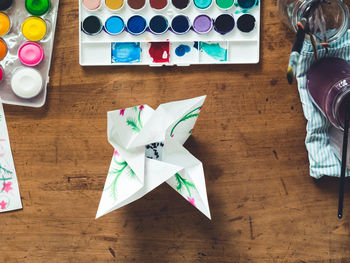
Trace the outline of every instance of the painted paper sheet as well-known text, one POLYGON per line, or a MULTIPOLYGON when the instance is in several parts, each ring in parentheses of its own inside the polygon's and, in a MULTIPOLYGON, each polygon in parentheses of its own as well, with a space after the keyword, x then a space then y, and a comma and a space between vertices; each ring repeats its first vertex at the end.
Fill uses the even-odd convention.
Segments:
POLYGON ((3 107, 0 100, 0 212, 5 212, 13 210, 21 209, 22 207, 18 184, 14 165, 6 123, 3 107))

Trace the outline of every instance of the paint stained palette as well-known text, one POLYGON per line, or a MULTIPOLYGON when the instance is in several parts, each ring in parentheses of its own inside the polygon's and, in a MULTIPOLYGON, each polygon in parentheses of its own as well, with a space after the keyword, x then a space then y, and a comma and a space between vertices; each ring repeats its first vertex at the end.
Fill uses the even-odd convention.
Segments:
POLYGON ((49 72, 56 22, 59 0, 0 0, 0 96, 3 103, 23 106, 40 107, 44 105, 46 100, 47 84, 49 81, 49 72))
POLYGON ((150 65, 154 66, 167 65, 214 64, 236 64, 259 63, 260 4, 258 0, 80 0, 79 25, 80 33, 80 64, 84 66, 95 65, 150 65))

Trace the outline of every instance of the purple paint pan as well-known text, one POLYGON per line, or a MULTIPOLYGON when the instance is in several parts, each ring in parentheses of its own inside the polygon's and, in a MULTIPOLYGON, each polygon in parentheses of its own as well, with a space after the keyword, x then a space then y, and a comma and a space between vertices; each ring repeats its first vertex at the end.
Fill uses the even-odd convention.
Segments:
POLYGON ((205 34, 211 31, 213 27, 213 20, 208 16, 204 14, 200 14, 202 15, 199 15, 194 19, 193 26, 194 31, 199 34, 205 34))

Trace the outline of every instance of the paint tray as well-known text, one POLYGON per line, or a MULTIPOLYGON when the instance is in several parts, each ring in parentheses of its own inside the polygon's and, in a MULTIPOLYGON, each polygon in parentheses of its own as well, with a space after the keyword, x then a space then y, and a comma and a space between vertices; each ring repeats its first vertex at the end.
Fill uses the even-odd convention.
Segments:
POLYGON ((180 10, 171 3, 175 0, 168 0, 167 6, 162 10, 156 10, 150 6, 152 0, 146 0, 144 7, 139 10, 133 10, 128 4, 128 0, 124 0, 123 5, 120 9, 113 11, 108 8, 105 1, 112 0, 101 0, 99 5, 89 10, 83 2, 89 0, 79 0, 79 57, 81 66, 104 65, 149 65, 153 66, 168 65, 178 65, 185 66, 193 64, 238 64, 259 63, 260 4, 257 0, 252 8, 243 8, 238 5, 238 0, 234 0, 232 6, 226 10, 218 7, 217 0, 213 0, 209 8, 201 9, 196 6, 195 2, 200 0, 190 0, 187 8, 180 10), (218 33, 214 28, 205 34, 198 34, 193 27, 185 34, 177 34, 172 31, 171 24, 172 19, 178 15, 183 15, 188 17, 192 26, 196 16, 204 14, 214 20, 221 15, 226 14, 233 16, 235 25, 231 32, 224 34, 218 33), (119 16, 126 26, 129 19, 136 14, 145 18, 147 25, 146 31, 139 35, 134 35, 129 32, 127 27, 124 31, 116 35, 107 34, 105 22, 112 16, 119 16), (169 29, 163 34, 156 35, 150 31, 149 26, 152 16, 161 15, 168 19, 169 29), (83 31, 83 23, 88 16, 98 17, 102 25, 101 30, 98 34, 88 34, 83 31), (240 17, 247 14, 252 16, 255 21, 253 28, 250 32, 244 32, 238 28, 237 22, 240 17))
POLYGON ((51 5, 49 11, 41 16, 30 14, 25 7, 25 0, 15 0, 10 8, 1 12, 7 15, 11 21, 11 26, 8 33, 1 37, 7 45, 7 53, 4 59, 0 63, 4 72, 4 77, 0 85, 0 96, 3 103, 23 106, 36 107, 40 107, 44 105, 46 100, 47 84, 49 81, 49 72, 55 31, 59 0, 51 0, 51 5), (36 70, 42 78, 42 87, 40 93, 34 97, 29 99, 25 99, 18 96, 14 93, 11 87, 11 79, 16 72, 21 69, 27 69, 30 68, 36 70), (22 24, 28 17, 37 17, 43 19, 46 24, 46 33, 43 39, 36 41, 30 41, 23 36, 22 29, 22 24), (25 66, 19 59, 18 54, 20 47, 27 42, 32 42, 38 44, 42 49, 44 53, 44 58, 38 65, 25 66))

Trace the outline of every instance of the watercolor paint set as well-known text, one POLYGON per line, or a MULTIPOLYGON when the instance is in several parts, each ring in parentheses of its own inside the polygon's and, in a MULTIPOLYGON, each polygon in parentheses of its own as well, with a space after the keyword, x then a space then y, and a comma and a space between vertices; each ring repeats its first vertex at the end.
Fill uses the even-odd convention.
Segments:
POLYGON ((98 65, 150 65, 154 66, 167 65, 214 64, 236 64, 259 63, 260 5, 259 0, 79 0, 79 43, 80 47, 79 54, 81 66, 98 65))
POLYGON ((40 107, 44 105, 46 100, 46 88, 49 81, 49 73, 56 23, 59 0, 0 0, 0 96, 3 103, 23 106, 40 107))

